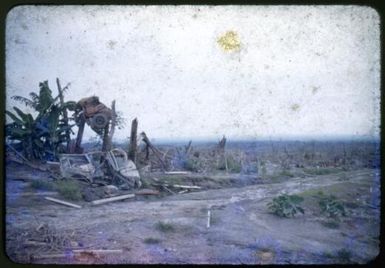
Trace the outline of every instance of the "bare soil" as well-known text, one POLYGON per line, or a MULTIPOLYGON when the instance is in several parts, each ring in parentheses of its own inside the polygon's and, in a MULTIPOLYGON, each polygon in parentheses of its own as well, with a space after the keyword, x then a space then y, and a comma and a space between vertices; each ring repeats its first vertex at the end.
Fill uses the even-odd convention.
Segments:
MULTIPOLYGON (((61 263, 65 264, 94 263, 123 264, 138 263, 155 264, 159 263, 176 264, 278 264, 293 263, 297 264, 364 263, 374 259, 379 253, 380 199, 379 169, 362 168, 358 170, 342 171, 327 175, 319 175, 285 178, 275 183, 248 178, 247 183, 240 183, 241 177, 234 175, 233 184, 217 185, 211 180, 211 186, 201 191, 190 192, 181 194, 142 197, 95 206, 86 201, 73 202, 83 207, 81 209, 71 208, 45 200, 43 195, 26 195, 26 193, 39 191, 31 188, 29 181, 24 182, 19 179, 28 178, 28 180, 49 178, 47 173, 14 163, 6 163, 6 246, 7 254, 12 261, 19 263, 61 263), (306 210, 304 215, 298 214, 291 218, 282 218, 270 213, 266 204, 282 193, 297 194, 305 198, 302 207, 306 210), (327 223, 331 221, 320 212, 317 203, 317 193, 320 191, 326 194, 334 194, 347 207, 347 215, 341 218, 336 227, 327 223), (123 253, 73 255, 72 249, 120 249, 123 253), (38 258, 43 255, 64 253, 66 257, 38 258), (40 241, 44 244, 30 245, 25 241, 40 241), (210 210, 210 227, 207 229, 208 210, 210 210)), ((199 181, 192 183, 191 179, 185 183, 199 185, 199 181)))

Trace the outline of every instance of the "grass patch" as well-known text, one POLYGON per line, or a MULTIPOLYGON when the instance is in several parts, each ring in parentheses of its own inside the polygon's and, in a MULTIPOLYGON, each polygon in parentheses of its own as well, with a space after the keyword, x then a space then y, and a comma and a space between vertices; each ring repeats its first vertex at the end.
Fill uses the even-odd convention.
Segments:
POLYGON ((287 177, 294 177, 294 174, 292 173, 288 170, 282 170, 279 174, 280 176, 287 177))
POLYGON ((352 254, 352 252, 348 250, 344 249, 342 249, 337 252, 337 258, 343 263, 347 263, 351 262, 352 254))
POLYGON ((144 243, 149 244, 157 244, 161 242, 161 240, 157 238, 149 237, 145 239, 144 238, 144 243))
POLYGON ((80 189, 80 185, 76 181, 68 180, 61 180, 56 183, 56 190, 65 198, 69 200, 72 200, 77 201, 82 199, 82 197, 80 189))
POLYGON ((44 180, 33 180, 31 183, 31 187, 35 189, 44 190, 55 190, 55 186, 53 182, 44 180))
POLYGON ((341 171, 340 169, 332 168, 304 168, 303 170, 306 174, 311 175, 326 175, 340 172, 341 171))
POLYGON ((162 232, 171 232, 175 231, 175 227, 171 223, 167 223, 159 221, 159 222, 156 223, 155 226, 156 229, 162 232))
POLYGON ((340 226, 338 222, 334 221, 325 221, 327 222, 322 222, 322 225, 331 229, 338 229, 339 227, 340 226))

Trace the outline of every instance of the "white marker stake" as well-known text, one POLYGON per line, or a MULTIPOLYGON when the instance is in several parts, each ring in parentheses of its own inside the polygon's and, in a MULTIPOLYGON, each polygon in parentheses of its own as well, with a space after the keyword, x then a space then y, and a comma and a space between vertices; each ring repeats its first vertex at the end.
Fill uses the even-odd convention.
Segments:
POLYGON ((210 228, 210 222, 211 212, 209 208, 207 215, 208 216, 207 221, 207 228, 210 228))

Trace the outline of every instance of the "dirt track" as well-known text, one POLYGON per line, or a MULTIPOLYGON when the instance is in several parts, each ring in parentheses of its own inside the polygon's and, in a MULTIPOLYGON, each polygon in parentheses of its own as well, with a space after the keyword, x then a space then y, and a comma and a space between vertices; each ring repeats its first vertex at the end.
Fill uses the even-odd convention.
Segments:
MULTIPOLYGON (((71 208, 52 203, 39 196, 22 196, 8 195, 6 217, 7 251, 13 260, 19 262, 54 263, 197 263, 246 263, 250 264, 263 263, 334 263, 354 262, 364 263, 372 259, 379 253, 379 170, 363 169, 362 170, 342 172, 337 174, 302 178, 293 178, 284 183, 262 184, 243 187, 204 191, 170 196, 159 199, 153 198, 143 201, 129 200, 97 206, 91 206, 85 202, 77 204, 83 205, 82 209, 71 208), (282 193, 308 193, 309 190, 335 194, 341 200, 355 204, 338 228, 329 228, 323 225, 324 217, 320 215, 309 202, 304 204, 305 214, 288 219, 276 216, 268 212, 266 205, 272 198, 282 193), (122 249, 124 254, 113 254, 97 257, 79 259, 68 254, 68 258, 28 259, 26 254, 49 254, 52 249, 31 247, 20 248, 19 244, 26 232, 33 232, 42 222, 54 228, 57 232, 71 234, 78 247, 94 249, 122 249), (171 230, 163 230, 156 227, 159 222, 172 226, 171 230), (211 215, 210 228, 207 228, 207 211, 210 207, 211 215)), ((7 180, 7 190, 22 191, 23 185, 12 180, 7 180)), ((305 200, 314 198, 310 194, 305 200)))

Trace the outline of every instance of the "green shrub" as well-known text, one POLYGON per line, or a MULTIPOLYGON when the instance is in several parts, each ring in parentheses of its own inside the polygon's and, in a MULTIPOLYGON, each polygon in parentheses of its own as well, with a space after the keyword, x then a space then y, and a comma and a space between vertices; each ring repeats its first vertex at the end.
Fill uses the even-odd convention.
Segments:
POLYGON ((199 170, 199 161, 196 159, 186 159, 188 160, 184 161, 183 165, 184 169, 189 170, 187 171, 198 172, 199 170))
POLYGON ((157 230, 158 230, 162 232, 171 232, 175 230, 174 226, 172 224, 159 221, 160 222, 157 222, 155 226, 157 230))
POLYGON ((287 177, 294 177, 294 173, 293 175, 289 170, 284 169, 286 170, 282 170, 279 174, 280 176, 287 177))
POLYGON ((33 180, 31 183, 31 187, 35 189, 46 190, 54 190, 55 188, 55 184, 54 186, 53 182, 44 180, 33 180))
POLYGON ((223 158, 222 158, 217 167, 217 169, 222 170, 226 170, 226 163, 227 165, 227 171, 231 172, 232 173, 240 173, 242 169, 242 166, 240 162, 235 159, 232 155, 230 155, 223 158))
POLYGON ((161 240, 157 238, 150 237, 145 239, 144 238, 144 243, 149 244, 157 244, 161 242, 161 240))
POLYGON ((62 180, 57 182, 56 187, 57 191, 65 198, 71 200, 77 201, 82 199, 82 197, 79 183, 75 182, 77 181, 67 180, 62 180))
POLYGON ((290 195, 284 194, 272 199, 272 201, 267 204, 269 209, 275 214, 281 217, 293 217, 296 213, 300 212, 300 213, 304 214, 304 209, 298 204, 302 203, 303 199, 303 198, 297 195, 290 195))
POLYGON ((325 214, 329 217, 338 219, 341 216, 346 216, 345 208, 343 204, 337 200, 335 196, 331 195, 327 196, 321 196, 321 200, 318 203, 321 209, 321 213, 325 214))
POLYGON ((348 250, 344 249, 342 249, 338 251, 337 254, 338 259, 343 263, 347 263, 351 262, 352 252, 348 250))

